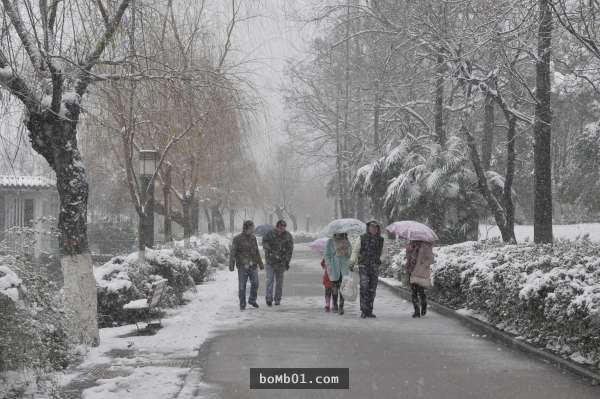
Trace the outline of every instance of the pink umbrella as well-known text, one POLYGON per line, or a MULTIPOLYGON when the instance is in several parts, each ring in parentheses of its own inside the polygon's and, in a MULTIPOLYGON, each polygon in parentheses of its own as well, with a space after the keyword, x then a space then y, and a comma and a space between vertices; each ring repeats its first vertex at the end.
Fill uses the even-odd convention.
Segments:
POLYGON ((322 255, 324 254, 328 239, 328 238, 324 237, 326 238, 320 238, 310 243, 309 246, 312 250, 322 255))
POLYGON ((439 240, 439 238, 433 230, 424 224, 414 221, 401 221, 399 222, 395 222, 386 227, 387 232, 393 233, 397 236, 406 240, 415 241, 420 241, 433 242, 439 240))

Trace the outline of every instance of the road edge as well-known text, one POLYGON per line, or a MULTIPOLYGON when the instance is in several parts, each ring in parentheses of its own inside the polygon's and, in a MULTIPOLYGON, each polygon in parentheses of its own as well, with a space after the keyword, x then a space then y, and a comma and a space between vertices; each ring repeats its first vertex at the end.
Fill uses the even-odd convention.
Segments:
MULTIPOLYGON (((583 378, 592 385, 600 385, 600 374, 594 372, 571 361, 565 359, 518 339, 513 335, 475 318, 461 314, 450 308, 440 304, 434 301, 428 300, 428 307, 441 315, 455 319, 466 325, 470 328, 479 332, 485 332, 493 340, 501 343, 511 348, 518 350, 557 367, 562 370, 566 370, 583 378)), ((394 285, 385 280, 380 278, 379 282, 403 299, 411 301, 411 294, 408 289, 394 285)))

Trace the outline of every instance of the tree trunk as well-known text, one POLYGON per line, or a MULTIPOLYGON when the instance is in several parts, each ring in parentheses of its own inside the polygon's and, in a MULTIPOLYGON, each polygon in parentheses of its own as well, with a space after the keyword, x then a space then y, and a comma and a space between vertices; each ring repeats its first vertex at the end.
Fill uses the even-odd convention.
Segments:
POLYGON ((508 237, 511 242, 516 242, 516 239, 514 231, 514 205, 512 199, 512 188, 515 169, 515 159, 516 117, 512 116, 509 120, 509 126, 507 134, 507 160, 506 171, 503 195, 503 203, 505 211, 505 218, 506 216, 505 226, 508 237))
POLYGON ((154 248, 154 199, 153 201, 154 193, 154 184, 150 182, 153 178, 150 176, 141 176, 140 179, 142 193, 141 198, 142 205, 144 204, 140 217, 142 220, 144 228, 144 234, 143 236, 144 240, 140 245, 144 245, 149 248, 154 248))
POLYGON ((69 333, 81 344, 99 345, 99 335, 97 321, 97 303, 96 284, 92 269, 92 259, 88 248, 87 227, 87 207, 89 190, 85 171, 77 143, 76 130, 80 108, 75 103, 69 106, 64 105, 69 111, 64 119, 50 112, 38 113, 29 113, 26 124, 33 149, 44 157, 56 174, 60 205, 58 225, 59 235, 59 244, 64 283, 63 293, 69 333))
POLYGON ((360 220, 365 220, 367 216, 368 211, 365 199, 366 200, 365 196, 361 193, 358 193, 356 199, 356 218, 360 220))
POLYGON ((466 136, 468 145, 470 152, 470 157, 476 174, 478 179, 478 187, 480 192, 486 201, 490 210, 501 233, 502 238, 504 242, 510 242, 514 239, 514 234, 507 230, 506 215, 504 210, 498 201, 490 191, 487 182, 487 178, 483 169, 477 149, 476 141, 472 135, 464 125, 461 128, 462 133, 466 136))
POLYGON ((190 245, 190 238, 192 234, 191 214, 192 212, 192 198, 187 196, 181 202, 182 206, 183 216, 185 222, 183 228, 184 226, 184 244, 187 249, 190 245))
POLYGON ((444 146, 446 142, 446 137, 444 128, 443 117, 444 87, 444 75, 446 70, 445 66, 444 57, 442 53, 442 49, 440 47, 436 60, 437 64, 436 71, 437 74, 435 92, 434 121, 434 130, 438 143, 444 146))
POLYGON ((171 210, 171 174, 172 168, 170 164, 166 164, 165 169, 165 174, 163 190, 164 206, 164 235, 165 243, 171 243, 173 239, 172 233, 171 210))
POLYGON ((224 233, 225 231, 225 224, 223 216, 220 210, 218 205, 216 206, 212 206, 211 209, 213 223, 215 232, 220 233, 224 233))
POLYGON ((200 203, 194 198, 193 198, 191 204, 191 212, 190 217, 191 229, 192 235, 197 235, 199 230, 200 203))
POLYGON ((288 212, 288 214, 292 222, 293 230, 294 232, 298 231, 298 226, 297 219, 296 215, 290 212, 288 212))
POLYGON ((377 80, 375 83, 374 107, 374 113, 373 117, 374 121, 373 130, 373 142, 375 151, 379 150, 380 141, 379 132, 380 107, 379 81, 377 80))
POLYGON ((552 220, 552 205, 551 124, 552 120, 551 99, 551 78, 550 73, 551 39, 553 27, 551 9, 548 0, 539 0, 539 17, 538 44, 536 68, 536 92, 537 100, 535 108, 534 143, 534 242, 539 243, 553 243, 552 220))
POLYGON ((306 221, 305 230, 306 232, 310 232, 310 221, 311 219, 309 215, 306 216, 306 221))
POLYGON ((490 170, 492 153, 493 149, 494 131, 495 120, 494 117, 494 100, 488 95, 485 101, 484 112, 483 137, 482 144, 482 166, 485 171, 490 170))
POLYGON ((340 136, 339 115, 339 105, 336 100, 336 122, 335 126, 336 136, 336 158, 337 180, 337 200, 339 203, 336 209, 336 214, 340 214, 343 218, 345 213, 344 200, 343 168, 342 157, 342 144, 340 136))
POLYGON ((235 217, 236 213, 235 209, 231 208, 229 210, 229 230, 232 234, 235 230, 235 217))
POLYGON ((339 218, 339 205, 338 200, 336 197, 334 200, 334 218, 337 219, 339 218))
POLYGON ((138 220, 138 261, 141 265, 145 260, 145 248, 146 250, 145 238, 146 230, 144 221, 145 217, 144 215, 139 215, 138 220))

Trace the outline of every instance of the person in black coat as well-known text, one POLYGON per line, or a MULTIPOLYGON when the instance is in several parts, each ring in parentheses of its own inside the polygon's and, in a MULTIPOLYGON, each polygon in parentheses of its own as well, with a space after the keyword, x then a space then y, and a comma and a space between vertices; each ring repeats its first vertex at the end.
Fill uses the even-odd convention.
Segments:
POLYGON ((381 258, 384 240, 381 234, 381 229, 379 223, 373 220, 367 223, 367 232, 358 239, 354 246, 351 262, 352 267, 357 264, 359 268, 360 284, 360 296, 361 318, 374 318, 373 307, 378 282, 379 268, 381 264, 381 258))

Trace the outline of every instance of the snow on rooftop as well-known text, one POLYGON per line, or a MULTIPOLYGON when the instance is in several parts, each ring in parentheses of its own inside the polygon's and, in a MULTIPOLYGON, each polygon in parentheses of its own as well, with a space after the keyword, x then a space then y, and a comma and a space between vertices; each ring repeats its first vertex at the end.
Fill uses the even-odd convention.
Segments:
POLYGON ((56 188, 56 181, 52 179, 42 176, 18 176, 0 175, 0 188, 56 188))

